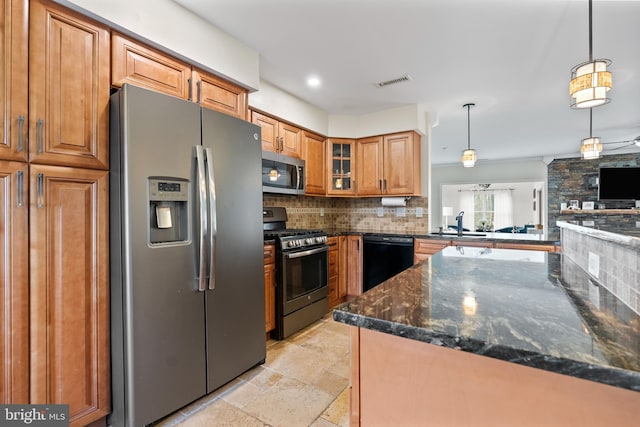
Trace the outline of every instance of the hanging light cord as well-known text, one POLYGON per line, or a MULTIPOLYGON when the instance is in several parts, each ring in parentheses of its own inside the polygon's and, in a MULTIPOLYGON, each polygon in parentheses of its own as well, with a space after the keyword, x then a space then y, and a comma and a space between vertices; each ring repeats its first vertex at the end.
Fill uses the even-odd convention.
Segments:
POLYGON ((468 103, 463 106, 467 108, 468 118, 468 149, 470 149, 470 107, 476 105, 473 103, 468 103))
POLYGON ((592 31, 592 0, 589 0, 589 62, 593 62, 592 47, 592 38, 593 40, 592 31))
POLYGON ((592 108, 589 108, 590 115, 589 118, 589 138, 592 138, 592 108))

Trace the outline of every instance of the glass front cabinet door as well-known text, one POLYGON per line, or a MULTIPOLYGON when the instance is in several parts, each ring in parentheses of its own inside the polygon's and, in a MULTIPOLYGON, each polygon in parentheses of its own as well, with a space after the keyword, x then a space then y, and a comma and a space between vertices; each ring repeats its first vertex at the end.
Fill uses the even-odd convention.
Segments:
POLYGON ((329 160, 328 164, 330 169, 327 175, 329 178, 328 194, 335 195, 355 195, 356 191, 355 172, 355 140, 351 139, 346 139, 330 138, 327 145, 329 152, 328 156, 329 160))

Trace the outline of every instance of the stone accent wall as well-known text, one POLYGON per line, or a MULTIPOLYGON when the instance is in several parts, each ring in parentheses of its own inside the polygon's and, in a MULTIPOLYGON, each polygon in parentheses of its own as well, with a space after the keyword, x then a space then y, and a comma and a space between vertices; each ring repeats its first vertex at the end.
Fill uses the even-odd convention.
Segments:
POLYGON ((599 283, 613 294, 623 303, 640 315, 640 257, 638 251, 620 244, 604 240, 568 229, 562 228, 561 233, 563 255, 571 259, 599 283), (590 255, 592 259, 590 267, 590 255))
MULTIPOLYGON (((593 178, 598 177, 599 167, 617 167, 632 166, 636 167, 640 165, 640 154, 633 153, 631 154, 609 155, 599 159, 589 160, 583 160, 579 158, 557 159, 552 161, 548 166, 548 238, 552 240, 559 239, 559 228, 555 225, 557 220, 570 220, 574 219, 560 214, 561 203, 567 203, 571 200, 588 201, 595 201, 597 206, 598 189, 593 178)), ((598 221, 606 221, 612 225, 612 221, 633 220, 623 216, 605 218, 599 217, 598 221)), ((628 208, 632 205, 618 204, 608 204, 606 208, 628 208)))
POLYGON ((263 194, 263 206, 283 206, 287 208, 288 220, 287 227, 292 228, 320 228, 330 230, 339 230, 359 232, 380 232, 400 234, 428 234, 428 225, 427 198, 419 197, 410 197, 405 208, 389 207, 382 207, 380 197, 368 198, 335 198, 263 194), (382 209, 382 217, 378 216, 378 209, 382 209), (422 209, 422 217, 416 216, 422 209))

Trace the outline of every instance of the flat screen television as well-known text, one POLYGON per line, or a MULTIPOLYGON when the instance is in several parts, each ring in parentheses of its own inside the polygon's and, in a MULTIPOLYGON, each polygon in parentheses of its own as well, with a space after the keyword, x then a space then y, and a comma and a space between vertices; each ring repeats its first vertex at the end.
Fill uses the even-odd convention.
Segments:
POLYGON ((598 200, 624 201, 631 200, 640 200, 640 167, 602 167, 599 172, 599 191, 598 200))

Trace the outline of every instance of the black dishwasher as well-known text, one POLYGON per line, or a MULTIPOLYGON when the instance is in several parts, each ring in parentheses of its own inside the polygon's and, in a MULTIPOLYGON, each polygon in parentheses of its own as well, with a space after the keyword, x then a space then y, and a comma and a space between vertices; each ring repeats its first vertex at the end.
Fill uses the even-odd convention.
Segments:
POLYGON ((414 255, 414 248, 413 237, 373 234, 373 235, 363 235, 363 291, 366 291, 413 265, 414 255))

